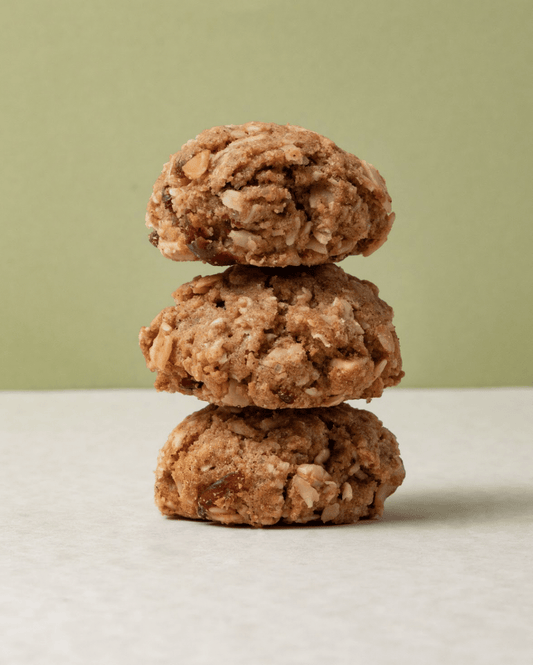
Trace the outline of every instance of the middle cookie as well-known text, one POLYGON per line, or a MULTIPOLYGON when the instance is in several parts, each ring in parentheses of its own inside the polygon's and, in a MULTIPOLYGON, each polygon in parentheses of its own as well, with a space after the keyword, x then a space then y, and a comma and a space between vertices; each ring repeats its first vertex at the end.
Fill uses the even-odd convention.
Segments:
POLYGON ((385 387, 397 385, 403 376, 399 343, 392 321, 394 310, 378 297, 378 288, 370 282, 357 279, 331 263, 309 268, 259 268, 251 266, 233 266, 221 274, 198 277, 177 289, 173 295, 176 305, 163 310, 150 326, 140 329, 140 344, 149 369, 159 372, 155 384, 156 389, 194 395, 213 404, 243 407, 253 405, 267 409, 329 407, 351 399, 380 397, 385 387))

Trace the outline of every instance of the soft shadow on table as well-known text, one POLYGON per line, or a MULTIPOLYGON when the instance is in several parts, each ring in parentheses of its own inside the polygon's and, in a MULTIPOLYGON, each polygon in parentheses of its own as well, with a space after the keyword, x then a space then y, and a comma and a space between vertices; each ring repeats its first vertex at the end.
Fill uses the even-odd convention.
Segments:
MULTIPOLYGON (((269 530, 301 530, 319 528, 347 528, 384 525, 395 523, 416 523, 420 524, 443 523, 472 523, 520 520, 526 515, 533 515, 533 487, 511 488, 507 487, 493 487, 489 490, 480 488, 463 489, 433 490, 404 496, 400 495, 401 489, 386 501, 384 515, 380 520, 362 520, 354 524, 341 525, 325 524, 319 521, 305 524, 276 524, 265 527, 269 530)), ((237 529, 250 530, 250 525, 233 524, 229 525, 212 522, 201 522, 202 526, 226 529, 237 529)), ((195 520, 177 516, 165 518, 171 521, 199 522, 195 520)))
POLYGON ((401 522, 435 523, 440 522, 489 522, 506 520, 521 519, 526 515, 533 515, 533 487, 512 488, 506 487, 494 487, 489 490, 473 488, 465 489, 434 490, 403 497, 400 496, 401 487, 397 496, 392 497, 386 502, 382 523, 401 522))

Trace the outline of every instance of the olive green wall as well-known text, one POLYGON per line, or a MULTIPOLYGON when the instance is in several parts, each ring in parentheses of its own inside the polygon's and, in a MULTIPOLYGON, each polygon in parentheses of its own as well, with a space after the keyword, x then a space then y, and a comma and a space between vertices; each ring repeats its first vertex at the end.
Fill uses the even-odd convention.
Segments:
POLYGON ((353 257, 340 264, 349 272, 376 282, 384 299, 394 306, 407 374, 403 386, 463 386, 526 385, 532 382, 532 174, 531 1, 343 0, 151 0, 12 0, 1 3, 1 214, 0 275, 2 311, 0 353, 1 389, 150 386, 153 380, 137 347, 137 334, 171 299, 172 290, 195 275, 219 270, 198 263, 178 264, 164 259, 148 242, 143 216, 151 188, 169 154, 208 126, 257 120, 299 124, 323 134, 378 167, 387 180, 397 218, 388 242, 371 258, 353 257))

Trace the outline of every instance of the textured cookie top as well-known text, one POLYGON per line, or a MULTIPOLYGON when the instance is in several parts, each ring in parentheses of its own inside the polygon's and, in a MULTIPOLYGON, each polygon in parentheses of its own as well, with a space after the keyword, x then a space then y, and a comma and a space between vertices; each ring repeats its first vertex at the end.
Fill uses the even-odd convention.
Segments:
POLYGON ((234 266, 220 274, 196 278, 173 293, 176 305, 163 310, 150 326, 141 330, 140 343, 149 368, 159 373, 155 385, 158 390, 179 391, 219 405, 244 406, 253 405, 270 409, 332 406, 348 399, 379 397, 385 387, 397 384, 403 376, 399 342, 392 322, 393 311, 378 295, 377 286, 349 275, 333 263, 309 268, 295 267, 282 269, 234 266))
POLYGON ((209 406, 185 419, 171 434, 160 454, 156 474, 156 503, 164 514, 212 520, 228 524, 244 523, 259 526, 278 523, 304 523, 320 520, 325 523, 350 523, 362 518, 374 518, 382 516, 384 500, 402 483, 405 474, 396 439, 372 413, 344 404, 333 408, 302 410, 267 411, 251 407, 244 409, 209 406))
POLYGON ((153 229, 149 239, 168 258, 179 261, 200 260, 215 265, 248 264, 262 266, 314 265, 341 260, 352 254, 370 255, 384 243, 392 225, 391 200, 382 177, 372 165, 340 149, 330 140, 314 132, 296 126, 254 122, 245 124, 216 127, 205 131, 186 143, 178 153, 172 155, 155 184, 148 206, 145 224, 153 229))

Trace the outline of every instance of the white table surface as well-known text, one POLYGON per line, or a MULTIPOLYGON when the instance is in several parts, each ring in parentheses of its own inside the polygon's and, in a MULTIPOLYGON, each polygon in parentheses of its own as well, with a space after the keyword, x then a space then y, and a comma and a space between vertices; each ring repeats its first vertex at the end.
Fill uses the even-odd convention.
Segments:
POLYGON ((416 664, 465 663, 530 665, 533 661, 533 392, 532 388, 468 390, 390 390, 369 406, 397 436, 408 475, 403 486, 387 501, 383 521, 344 526, 253 529, 162 518, 153 503, 153 474, 157 453, 171 430, 189 413, 204 406, 197 399, 147 390, 114 390, 0 393, 0 504, 1 530, 0 662, 4 664, 197 664, 416 664))

